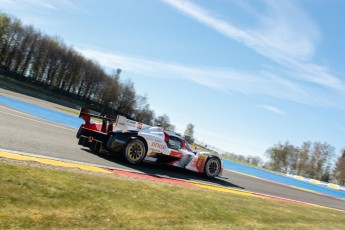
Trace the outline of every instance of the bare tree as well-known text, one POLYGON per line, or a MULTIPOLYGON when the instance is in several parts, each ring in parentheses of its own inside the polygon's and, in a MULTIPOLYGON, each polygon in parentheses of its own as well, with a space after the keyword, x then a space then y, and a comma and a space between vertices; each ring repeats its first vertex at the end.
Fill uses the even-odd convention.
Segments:
POLYGON ((296 174, 303 176, 307 176, 308 167, 308 163, 311 150, 311 142, 304 142, 299 150, 299 155, 297 167, 297 172, 296 174))
POLYGON ((315 143, 308 142, 304 142, 300 148, 294 146, 286 142, 284 145, 280 144, 268 149, 266 153, 269 159, 268 165, 270 169, 286 173, 288 172, 320 180, 329 181, 331 174, 331 166, 332 160, 334 156, 334 147, 333 147, 326 143, 314 142, 315 143))
POLYGON ((35 49, 36 51, 35 46, 37 45, 37 41, 41 38, 41 34, 35 31, 33 27, 30 26, 25 28, 25 33, 26 37, 21 49, 23 53, 23 57, 21 61, 20 61, 16 70, 14 71, 22 75, 27 76, 30 67, 30 63, 32 63, 34 57, 35 49))
POLYGON ((8 47, 8 41, 10 34, 10 29, 11 19, 9 16, 0 13, 0 65, 4 65, 3 61, 4 61, 5 54, 8 47))
POLYGON ((269 162, 270 168, 275 171, 278 171, 286 173, 290 172, 292 170, 291 166, 295 165, 294 159, 295 160, 296 159, 294 156, 296 151, 295 147, 289 144, 287 141, 284 145, 280 144, 280 143, 269 149, 268 149, 266 153, 270 161, 269 162))
POLYGON ((127 81, 121 84, 120 87, 120 92, 118 96, 118 99, 115 104, 115 109, 121 113, 127 115, 131 117, 134 113, 134 109, 136 102, 136 96, 134 88, 134 83, 129 80, 127 80, 127 81))
POLYGON ((247 155, 246 162, 249 164, 256 166, 261 166, 263 164, 263 160, 258 156, 253 156, 249 155, 248 157, 247 155))
POLYGON ((108 106, 112 108, 115 108, 115 105, 121 92, 121 88, 120 84, 117 79, 113 78, 105 77, 104 75, 104 79, 101 86, 101 98, 100 103, 101 103, 108 106))
POLYGON ((5 66, 10 70, 12 66, 15 59, 15 56, 18 52, 18 48, 20 45, 21 40, 23 31, 22 22, 17 19, 11 19, 8 21, 4 20, 5 24, 3 24, 4 27, 7 22, 7 28, 4 28, 5 33, 1 35, 3 42, 3 46, 1 56, 1 64, 5 66))
POLYGON ((333 147, 326 143, 314 142, 313 147, 311 154, 307 173, 309 177, 320 180, 328 174, 329 174, 329 172, 331 160, 334 156, 334 147, 333 147))
POLYGON ((194 128, 195 126, 191 123, 189 123, 186 128, 185 132, 184 133, 184 137, 188 142, 193 143, 194 141, 194 128))
POLYGON ((161 115, 156 118, 155 119, 155 125, 160 125, 165 129, 171 131, 175 131, 175 126, 173 126, 170 122, 170 117, 169 119, 168 115, 164 114, 162 115, 161 115))
POLYGON ((338 158, 334 169, 333 172, 333 177, 336 182, 341 185, 345 185, 345 149, 342 150, 342 155, 338 158))
POLYGON ((133 117, 136 120, 149 125, 153 125, 154 117, 154 113, 150 108, 150 106, 147 101, 147 96, 142 96, 138 95, 136 98, 136 105, 133 117))

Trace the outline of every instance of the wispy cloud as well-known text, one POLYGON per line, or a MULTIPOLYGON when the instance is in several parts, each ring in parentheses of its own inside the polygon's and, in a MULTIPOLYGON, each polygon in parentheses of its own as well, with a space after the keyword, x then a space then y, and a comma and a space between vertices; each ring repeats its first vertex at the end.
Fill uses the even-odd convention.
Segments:
POLYGON ((16 2, 15 2, 11 0, 0 0, 0 2, 3 8, 4 7, 11 7, 12 8, 16 6, 17 5, 16 2))
POLYGON ((52 0, 0 0, 0 2, 1 6, 5 9, 12 9, 20 11, 34 11, 38 12, 41 10, 59 10, 72 11, 79 10, 81 6, 76 3, 75 1, 69 0, 58 0, 60 1, 52 0))
POLYGON ((246 71, 240 70, 211 67, 187 66, 175 63, 171 63, 154 60, 149 59, 145 57, 135 57, 122 54, 118 54, 100 50, 94 48, 76 47, 80 52, 87 57, 95 60, 105 67, 111 69, 117 67, 131 73, 153 77, 176 78, 184 79, 211 88, 225 92, 235 92, 253 95, 267 95, 273 97, 305 104, 327 107, 333 107, 345 109, 345 102, 342 95, 329 91, 322 91, 317 88, 302 84, 301 82, 283 76, 269 69, 265 69, 255 72, 246 71))
POLYGON ((278 108, 273 106, 264 104, 259 104, 261 105, 257 105, 257 107, 262 108, 271 112, 281 115, 286 115, 285 112, 278 108))
MULTIPOLYGON (((203 24, 208 26, 227 37, 241 43, 249 48, 266 57, 272 60, 292 73, 284 77, 292 77, 296 80, 308 82, 337 91, 341 93, 345 93, 345 83, 335 76, 331 74, 327 67, 314 64, 311 61, 315 52, 315 46, 321 36, 316 24, 312 20, 295 1, 274 1, 268 0, 264 2, 266 10, 263 14, 257 14, 259 24, 252 28, 239 28, 227 21, 223 20, 217 15, 188 0, 161 0, 164 2, 203 24)), ((253 11, 253 6, 250 10, 253 11)))
MULTIPOLYGON (((96 48, 92 49, 78 48, 87 57, 93 58, 107 68, 119 67, 126 71, 134 73, 153 77, 178 78, 189 80, 208 87, 226 92, 237 92, 255 95, 264 95, 311 105, 327 107, 336 107, 345 109, 345 82, 332 74, 328 67, 315 64, 311 61, 316 51, 315 46, 322 36, 311 18, 302 10, 297 1, 280 1, 268 0, 260 2, 264 7, 264 12, 260 11, 249 3, 236 3, 244 5, 242 9, 246 10, 256 18, 258 23, 245 28, 241 28, 234 24, 221 18, 219 12, 210 11, 188 0, 161 0, 175 9, 209 27, 228 38, 236 41, 243 45, 272 60, 279 65, 266 66, 253 72, 235 69, 224 69, 213 67, 185 66, 179 63, 172 63, 140 57, 130 56, 102 51, 96 48)), ((36 8, 77 10, 82 8, 80 1, 64 0, 0 0, 2 7, 22 7, 23 15, 30 6, 36 8)))
POLYGON ((263 55, 274 59, 285 56, 293 57, 295 59, 307 59, 314 54, 314 44, 319 38, 319 32, 316 26, 306 13, 290 1, 265 1, 265 5, 266 11, 260 14, 258 13, 255 14, 259 23, 253 28, 239 28, 231 23, 220 18, 220 16, 188 0, 161 0, 164 2, 203 24, 212 28, 229 38, 233 39, 255 50, 259 53, 263 55))
POLYGON ((31 5, 32 4, 35 5, 39 7, 46 8, 54 10, 58 9, 56 5, 52 4, 52 2, 50 1, 43 0, 40 0, 36 1, 29 1, 31 5))

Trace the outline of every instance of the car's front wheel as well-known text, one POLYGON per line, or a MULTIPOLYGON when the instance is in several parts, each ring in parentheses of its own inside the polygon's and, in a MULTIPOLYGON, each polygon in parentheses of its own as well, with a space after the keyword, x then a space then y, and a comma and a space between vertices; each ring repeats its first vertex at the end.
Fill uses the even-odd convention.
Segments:
POLYGON ((144 159, 146 155, 146 148, 144 143, 141 139, 137 138, 135 138, 127 143, 124 150, 124 160, 131 164, 137 164, 141 163, 144 159))
POLYGON ((214 157, 212 157, 207 159, 204 169, 204 173, 207 177, 211 178, 215 178, 219 173, 221 168, 221 163, 218 158, 214 157))

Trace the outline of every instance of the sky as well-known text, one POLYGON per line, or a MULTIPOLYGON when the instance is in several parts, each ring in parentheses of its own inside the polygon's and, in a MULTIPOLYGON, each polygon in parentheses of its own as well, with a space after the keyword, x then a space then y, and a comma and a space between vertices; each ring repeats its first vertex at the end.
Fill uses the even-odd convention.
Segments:
POLYGON ((134 84, 137 94, 147 96, 151 109, 155 111, 156 116, 167 114, 179 133, 183 134, 189 122, 195 125, 194 137, 199 141, 229 153, 265 157, 265 152, 276 144, 288 142, 299 147, 306 141, 326 143, 334 147, 337 156, 345 146, 345 28, 342 24, 345 20, 345 1, 339 0, 145 0, 0 0, 0 12, 8 14, 21 20, 24 25, 31 25, 45 34, 58 38, 84 55, 100 64, 107 73, 112 73, 118 68, 122 69, 121 80, 130 79, 134 84))

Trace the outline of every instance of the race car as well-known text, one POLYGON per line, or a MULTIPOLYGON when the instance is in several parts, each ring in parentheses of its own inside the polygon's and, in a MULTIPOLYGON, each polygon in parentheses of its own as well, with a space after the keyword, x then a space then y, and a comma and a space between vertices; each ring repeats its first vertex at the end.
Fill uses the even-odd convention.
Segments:
POLYGON ((192 149, 188 142, 180 136, 172 132, 166 131, 160 126, 154 127, 134 121, 122 116, 118 116, 114 119, 109 117, 91 114, 88 108, 81 108, 79 116, 86 122, 81 125, 76 135, 79 140, 77 144, 90 148, 93 152, 98 153, 102 151, 106 151, 111 154, 120 154, 127 163, 135 165, 144 161, 157 164, 161 164, 184 168, 191 171, 201 173, 210 178, 222 177, 223 167, 223 161, 221 157, 207 152, 200 152, 192 149), (95 122, 91 122, 91 118, 95 118, 102 121, 101 123, 95 122))

